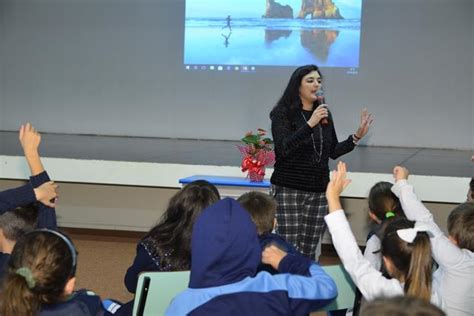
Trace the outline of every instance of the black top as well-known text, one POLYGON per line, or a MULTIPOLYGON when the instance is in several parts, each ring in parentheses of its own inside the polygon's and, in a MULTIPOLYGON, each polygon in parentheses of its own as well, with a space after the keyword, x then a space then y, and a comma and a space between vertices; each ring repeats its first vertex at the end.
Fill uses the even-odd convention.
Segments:
POLYGON ((305 111, 301 110, 291 114, 287 108, 281 107, 275 107, 270 116, 272 121, 272 134, 275 146, 276 161, 271 179, 271 183, 277 185, 310 192, 325 192, 329 179, 329 169, 328 162, 329 158, 335 159, 353 150, 355 146, 352 139, 352 135, 342 142, 338 142, 331 113, 329 113, 328 124, 325 125, 319 124, 312 128, 307 124, 307 120, 311 117, 312 111, 305 111), (320 158, 319 154, 321 151, 321 133, 322 135, 322 153, 320 158))

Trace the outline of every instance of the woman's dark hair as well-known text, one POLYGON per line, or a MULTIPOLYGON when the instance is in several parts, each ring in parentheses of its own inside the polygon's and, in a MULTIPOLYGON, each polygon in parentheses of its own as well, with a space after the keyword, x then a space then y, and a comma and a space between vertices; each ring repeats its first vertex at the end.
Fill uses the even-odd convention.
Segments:
POLYGON ((432 262, 429 235, 425 232, 418 232, 414 240, 410 243, 403 240, 399 237, 397 231, 402 229, 413 228, 415 223, 404 218, 400 218, 391 221, 386 227, 382 241, 381 251, 383 256, 390 259, 397 271, 392 275, 397 278, 405 281, 404 291, 408 296, 417 297, 429 301, 431 297, 432 271, 432 262))
POLYGON ((76 251, 69 238, 60 233, 47 230, 37 230, 27 234, 16 243, 9 261, 7 273, 0 297, 0 315, 22 315, 29 316, 36 315, 44 304, 54 304, 64 300, 63 294, 66 284, 75 274, 76 251), (22 274, 22 270, 28 273, 22 274))
POLYGON ((198 180, 187 185, 173 196, 170 201, 168 206, 159 223, 149 231, 142 241, 153 257, 158 257, 161 270, 165 271, 170 270, 176 271, 189 269, 191 256, 191 237, 194 221, 203 209, 216 202, 220 199, 219 193, 215 186, 204 180, 198 180))
POLYGON ((382 222, 388 218, 386 213, 391 212, 398 216, 404 216, 399 199, 391 190, 393 184, 389 182, 383 182, 383 181, 375 184, 370 190, 368 198, 368 206, 370 211, 382 222))
MULTIPOLYGON (((297 68, 292 74, 288 83, 281 97, 272 111, 278 108, 284 108, 289 112, 286 112, 290 115, 295 112, 300 110, 302 106, 301 101, 299 94, 299 90, 303 77, 313 71, 317 71, 322 78, 321 73, 319 69, 316 65, 306 65, 297 68)), ((272 113, 269 115, 272 116, 272 113)))

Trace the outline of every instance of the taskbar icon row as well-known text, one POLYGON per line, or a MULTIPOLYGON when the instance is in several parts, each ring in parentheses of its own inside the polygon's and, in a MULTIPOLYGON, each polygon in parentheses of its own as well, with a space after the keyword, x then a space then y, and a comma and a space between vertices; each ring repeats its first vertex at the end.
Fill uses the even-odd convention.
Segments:
POLYGON ((256 71, 256 67, 254 66, 240 65, 185 65, 185 69, 187 70, 198 71, 229 71, 248 72, 254 72, 256 71))

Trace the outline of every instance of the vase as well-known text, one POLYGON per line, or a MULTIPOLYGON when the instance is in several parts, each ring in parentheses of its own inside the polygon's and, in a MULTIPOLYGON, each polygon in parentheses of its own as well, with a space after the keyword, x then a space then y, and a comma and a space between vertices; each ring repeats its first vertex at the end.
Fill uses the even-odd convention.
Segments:
POLYGON ((265 167, 262 167, 258 169, 253 169, 248 171, 248 176, 251 182, 262 182, 264 178, 265 174, 265 167))

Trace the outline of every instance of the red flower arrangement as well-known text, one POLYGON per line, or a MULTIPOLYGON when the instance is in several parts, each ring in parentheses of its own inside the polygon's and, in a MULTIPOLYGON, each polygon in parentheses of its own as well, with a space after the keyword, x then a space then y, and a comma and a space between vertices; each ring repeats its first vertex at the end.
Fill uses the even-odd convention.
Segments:
POLYGON ((242 161, 241 168, 242 172, 248 171, 247 177, 253 182, 262 182, 265 175, 265 167, 268 166, 273 165, 275 161, 275 154, 272 146, 273 142, 269 137, 265 137, 266 131, 258 127, 256 135, 251 131, 247 132, 241 140, 245 145, 237 145, 238 148, 242 155, 242 161))

